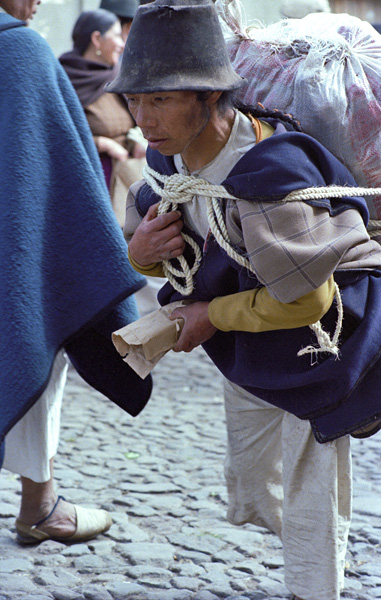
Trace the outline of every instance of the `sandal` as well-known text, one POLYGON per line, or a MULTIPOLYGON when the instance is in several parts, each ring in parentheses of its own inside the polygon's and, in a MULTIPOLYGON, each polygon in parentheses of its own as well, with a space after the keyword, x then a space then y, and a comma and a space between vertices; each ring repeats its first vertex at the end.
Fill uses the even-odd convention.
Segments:
POLYGON ((49 519, 55 511, 60 500, 64 500, 63 496, 59 496, 52 510, 47 516, 31 526, 25 524, 16 519, 16 525, 17 541, 21 544, 32 544, 39 543, 46 540, 52 540, 62 542, 78 542, 88 540, 108 530, 113 522, 109 514, 106 510, 85 508, 78 505, 73 505, 76 512, 76 531, 70 536, 62 537, 48 534, 37 528, 43 523, 49 519))

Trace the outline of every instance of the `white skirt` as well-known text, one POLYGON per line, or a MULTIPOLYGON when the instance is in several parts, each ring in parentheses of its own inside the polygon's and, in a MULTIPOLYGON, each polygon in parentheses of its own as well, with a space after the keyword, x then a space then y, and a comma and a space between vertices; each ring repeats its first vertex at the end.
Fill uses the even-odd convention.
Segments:
POLYGON ((49 460, 57 453, 59 440, 61 405, 67 374, 68 362, 64 351, 60 351, 55 358, 49 383, 40 398, 16 425, 10 430, 5 439, 5 452, 3 468, 39 483, 48 481, 51 477, 49 460))

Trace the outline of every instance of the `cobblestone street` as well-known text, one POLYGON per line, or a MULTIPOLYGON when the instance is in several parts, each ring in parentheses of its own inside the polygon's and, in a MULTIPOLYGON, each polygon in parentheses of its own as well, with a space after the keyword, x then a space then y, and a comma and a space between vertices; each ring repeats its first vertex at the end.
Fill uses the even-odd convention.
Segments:
MULTIPOLYGON (((289 599, 290 595, 283 583, 283 561, 280 542, 273 534, 254 526, 233 527, 225 520, 226 496, 223 469, 226 435, 225 430, 221 378, 201 349, 189 355, 168 354, 155 370, 153 396, 143 413, 134 419, 91 389, 70 369, 64 400, 60 450, 56 459, 55 476, 58 492, 71 502, 106 509, 112 514, 113 525, 106 534, 86 543, 69 545, 48 541, 32 547, 20 547, 15 540, 14 520, 19 508, 20 486, 17 477, 5 471, 0 474, 0 600, 128 600, 236 600, 289 599)), ((354 472, 354 513, 347 558, 346 587, 342 597, 354 600, 371 600, 381 597, 381 433, 369 440, 353 440, 354 472)))

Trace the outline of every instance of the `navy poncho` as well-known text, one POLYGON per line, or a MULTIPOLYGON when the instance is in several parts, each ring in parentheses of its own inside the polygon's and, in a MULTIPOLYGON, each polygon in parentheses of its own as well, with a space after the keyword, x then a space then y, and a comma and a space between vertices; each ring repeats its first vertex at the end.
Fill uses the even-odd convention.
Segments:
POLYGON ((148 399, 151 389, 151 380, 141 381, 118 356, 111 343, 111 331, 137 318, 135 300, 129 296, 144 285, 145 280, 129 266, 125 241, 112 210, 99 159, 81 105, 64 71, 41 36, 8 15, 0 14, 0 179, 1 201, 0 236, 0 443, 6 433, 39 397, 47 383, 54 358, 60 348, 65 347, 77 369, 88 382, 132 414, 137 414, 148 399))

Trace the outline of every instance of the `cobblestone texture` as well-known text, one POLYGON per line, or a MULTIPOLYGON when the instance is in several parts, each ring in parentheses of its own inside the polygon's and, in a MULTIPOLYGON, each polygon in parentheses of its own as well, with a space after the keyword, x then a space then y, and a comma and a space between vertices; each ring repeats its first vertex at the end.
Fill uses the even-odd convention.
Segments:
MULTIPOLYGON (((186 356, 168 354, 156 369, 154 394, 144 412, 134 420, 90 388, 70 369, 64 400, 60 447, 55 466, 55 477, 58 490, 67 500, 87 506, 104 508, 111 512, 114 524, 106 534, 86 543, 67 545, 51 541, 25 548, 16 544, 14 524, 20 501, 20 487, 17 477, 5 471, 0 474, 0 600, 237 600, 290 599, 283 582, 283 559, 279 540, 264 529, 249 525, 237 528, 227 523, 225 516, 227 502, 223 471, 226 434, 225 430, 221 378, 202 351, 197 350, 186 356)), ((347 557, 346 588, 341 597, 354 600, 372 600, 381 597, 381 434, 370 439, 353 441, 354 471, 354 514, 347 557)))

